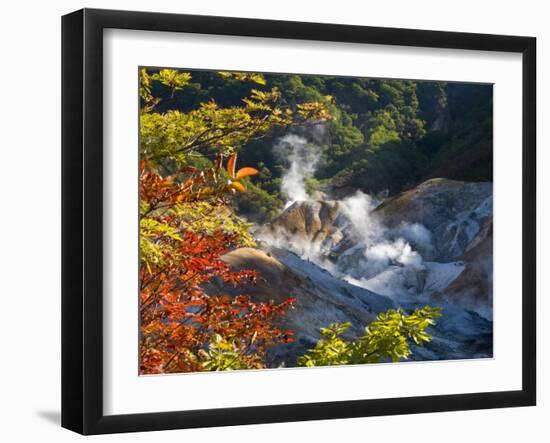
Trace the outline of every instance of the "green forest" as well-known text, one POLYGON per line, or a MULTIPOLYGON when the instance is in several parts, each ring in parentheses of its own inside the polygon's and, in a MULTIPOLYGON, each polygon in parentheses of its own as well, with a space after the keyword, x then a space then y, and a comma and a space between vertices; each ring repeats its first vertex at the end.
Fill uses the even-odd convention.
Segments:
MULTIPOLYGON (((267 92, 275 88, 280 92, 282 100, 292 108, 300 103, 315 102, 326 106, 331 118, 321 122, 310 121, 293 127, 292 131, 319 147, 322 159, 309 186, 313 189, 334 192, 357 188, 370 195, 385 191, 392 195, 412 187, 419 182, 434 177, 471 181, 492 181, 492 85, 459 83, 290 74, 262 74, 258 83, 252 80, 254 89, 267 92)), ((286 167, 284 158, 276 155, 272 148, 277 139, 288 132, 288 128, 282 125, 240 144, 238 149, 240 162, 258 167, 260 174, 252 181, 246 179, 248 194, 236 199, 238 212, 255 222, 266 222, 279 212, 285 199, 280 192, 281 176, 286 167)), ((152 83, 152 94, 161 99, 155 111, 160 113, 172 110, 187 112, 210 100, 225 108, 240 106, 250 93, 251 83, 233 75, 221 75, 214 71, 184 70, 191 76, 184 88, 174 90, 171 85, 158 82, 152 83)), ((212 155, 204 154, 193 158, 196 165, 202 167, 211 166, 212 155)))

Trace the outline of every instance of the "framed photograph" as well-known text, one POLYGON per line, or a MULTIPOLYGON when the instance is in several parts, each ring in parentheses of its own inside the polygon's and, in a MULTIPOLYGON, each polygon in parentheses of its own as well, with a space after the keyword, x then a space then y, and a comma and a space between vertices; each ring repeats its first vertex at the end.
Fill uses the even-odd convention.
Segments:
POLYGON ((83 434, 93 434, 536 405, 535 52, 535 38, 232 18, 84 9, 62 17, 62 198, 62 426, 83 434))

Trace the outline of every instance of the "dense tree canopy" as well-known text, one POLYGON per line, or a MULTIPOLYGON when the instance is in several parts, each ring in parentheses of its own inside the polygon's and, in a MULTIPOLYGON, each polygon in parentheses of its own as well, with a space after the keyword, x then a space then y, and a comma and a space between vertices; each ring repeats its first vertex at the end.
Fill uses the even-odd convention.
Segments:
MULTIPOLYGON (((287 74, 239 74, 193 71, 192 78, 183 78, 187 87, 173 91, 168 80, 153 87, 157 96, 163 97, 159 110, 174 112, 173 119, 182 118, 176 113, 199 109, 201 116, 213 111, 209 104, 212 100, 219 106, 242 107, 241 113, 250 113, 252 108, 279 100, 291 109, 303 102, 324 106, 332 118, 313 121, 292 130, 321 147, 323 158, 315 177, 321 189, 355 188, 371 193, 387 190, 391 193, 398 192, 428 178, 439 176, 462 180, 479 181, 492 179, 492 86, 454 83, 287 74), (253 82, 257 92, 242 106, 250 91, 249 82, 253 82)), ((285 113, 268 117, 257 135, 227 141, 230 145, 240 143, 240 157, 245 163, 257 165, 262 172, 250 189, 251 196, 237 198, 240 211, 261 222, 269 219, 284 202, 280 192, 280 178, 285 166, 284 161, 273 153, 272 147, 280 136, 288 131, 285 113)))

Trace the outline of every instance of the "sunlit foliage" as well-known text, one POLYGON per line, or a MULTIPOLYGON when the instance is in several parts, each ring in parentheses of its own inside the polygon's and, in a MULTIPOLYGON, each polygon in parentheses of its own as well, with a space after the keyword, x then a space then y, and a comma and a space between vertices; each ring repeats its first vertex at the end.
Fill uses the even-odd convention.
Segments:
MULTIPOLYGON (((260 174, 256 168, 248 166, 237 168, 237 150, 252 138, 264 135, 274 128, 322 120, 330 117, 323 105, 313 103, 291 106, 285 104, 276 88, 265 91, 252 89, 240 106, 224 107, 210 100, 186 112, 176 110, 156 111, 162 100, 154 95, 155 83, 167 88, 171 97, 188 87, 192 78, 190 73, 169 69, 150 71, 140 70, 140 153, 141 157, 140 178, 140 374, 256 368, 264 367, 266 350, 269 345, 292 341, 292 331, 281 330, 273 321, 293 305, 294 300, 290 297, 278 305, 272 301, 254 302, 245 295, 229 296, 225 290, 255 283, 258 277, 256 272, 248 270, 234 271, 222 259, 222 255, 233 248, 256 244, 249 232, 250 225, 235 215, 229 204, 234 195, 246 193, 250 178, 260 174)), ((264 76, 235 73, 219 73, 220 77, 265 86, 264 76)))
MULTIPOLYGON (((216 281, 223 286, 236 287, 243 284, 254 284, 258 276, 255 272, 246 270, 235 272, 220 257, 231 248, 251 244, 253 240, 248 232, 248 226, 228 212, 224 199, 226 195, 236 192, 233 184, 238 182, 238 173, 234 174, 234 181, 221 180, 217 169, 206 172, 185 169, 185 179, 178 180, 173 177, 162 177, 148 168, 144 161, 141 169, 140 270, 140 372, 144 374, 224 369, 256 368, 262 366, 267 345, 292 341, 292 332, 279 330, 272 322, 275 317, 283 314, 286 306, 292 304, 292 298, 277 305, 272 302, 255 303, 245 296, 230 297, 219 290, 206 292, 204 286, 216 281)), ((245 171, 249 176, 254 171, 250 168, 245 171)))
POLYGON ((427 306, 423 308, 417 308, 409 316, 401 309, 395 310, 391 309, 378 315, 377 319, 368 325, 365 330, 365 334, 354 341, 345 340, 342 336, 352 324, 348 323, 335 323, 321 330, 322 339, 317 342, 316 346, 303 356, 298 358, 298 364, 302 366, 323 366, 388 362, 397 362, 403 359, 407 359, 411 354, 410 342, 419 345, 423 345, 431 340, 431 335, 425 331, 430 326, 435 325, 435 319, 441 316, 441 308, 434 308, 427 306))

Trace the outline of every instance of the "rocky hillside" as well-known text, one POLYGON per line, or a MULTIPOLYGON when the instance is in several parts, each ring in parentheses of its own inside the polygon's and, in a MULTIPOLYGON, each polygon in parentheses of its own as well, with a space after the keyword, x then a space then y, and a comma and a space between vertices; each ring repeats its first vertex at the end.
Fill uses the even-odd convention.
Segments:
POLYGON ((273 300, 280 302, 288 297, 297 298, 296 306, 282 320, 282 326, 296 331, 296 343, 272 348, 270 365, 293 364, 296 357, 313 346, 319 338, 319 329, 333 322, 352 322, 349 336, 361 335, 364 327, 379 313, 393 306, 409 309, 426 304, 438 305, 444 307, 444 314, 433 331, 434 339, 426 348, 416 350, 415 359, 439 359, 485 357, 492 355, 492 183, 471 183, 440 179, 433 179, 380 204, 361 193, 337 200, 295 202, 269 223, 255 232, 260 247, 237 249, 225 255, 223 259, 237 269, 256 269, 263 277, 257 285, 246 287, 243 292, 258 300, 273 300))
MULTIPOLYGON (((434 249, 430 251, 423 251, 426 259, 441 261, 449 261, 457 258, 463 254, 479 232, 488 219, 492 219, 492 183, 488 182, 476 183, 456 181, 438 178, 429 180, 412 189, 385 201, 375 209, 375 213, 380 216, 389 228, 397 228, 405 223, 411 224, 416 223, 421 224, 431 232, 434 249)), ((414 245, 421 248, 423 245, 414 245)))
POLYGON ((256 233, 257 238, 277 247, 287 249, 314 262, 338 276, 375 292, 401 300, 406 296, 434 295, 464 305, 490 318, 492 298, 492 183, 472 183, 441 179, 433 179, 378 205, 369 197, 360 193, 338 201, 308 201, 296 202, 256 233))
POLYGON ((266 246, 264 250, 249 248, 240 248, 225 255, 222 259, 237 269, 252 269, 258 271, 262 277, 257 284, 238 289, 238 293, 250 295, 253 300, 263 301, 272 299, 279 303, 290 297, 296 298, 295 308, 287 311, 286 315, 282 317, 282 328, 295 331, 296 341, 289 345, 279 346, 271 349, 270 360, 272 365, 287 364, 294 365, 297 356, 314 346, 320 336, 319 329, 334 322, 351 322, 353 326, 348 332, 349 337, 357 336, 363 333, 363 327, 375 319, 377 313, 384 311, 395 306, 392 300, 351 284, 343 280, 335 278, 328 272, 288 251, 266 246))
MULTIPOLYGON (((255 300, 272 300, 281 301, 291 296, 296 298, 295 306, 280 319, 280 327, 294 331, 296 339, 293 343, 271 347, 268 357, 268 366, 295 366, 296 358, 315 345, 320 336, 319 329, 335 322, 351 322, 352 326, 346 334, 346 338, 352 339, 362 334, 365 326, 375 318, 376 314, 391 308, 401 307, 409 311, 426 304, 418 300, 397 302, 390 297, 382 296, 338 278, 311 262, 283 249, 269 248, 265 251, 253 248, 240 248, 225 255, 224 260, 238 269, 254 269, 262 273, 263 278, 255 285, 237 289, 239 293, 248 295, 255 300)), ((436 304, 444 308, 444 318, 430 331, 433 336, 433 341, 423 348, 414 346, 413 360, 428 360, 478 358, 492 356, 492 323, 474 312, 463 309, 451 303, 441 301, 436 304)))
POLYGON ((492 318, 492 286, 493 246, 492 183, 471 183, 440 179, 432 179, 407 192, 386 201, 374 210, 391 229, 407 223, 419 223, 431 232, 433 249, 426 250, 412 238, 408 239, 422 254, 426 259, 439 262, 454 262, 462 264, 463 270, 447 285, 431 294, 436 298, 446 300, 465 306, 478 312, 488 318, 492 318))

